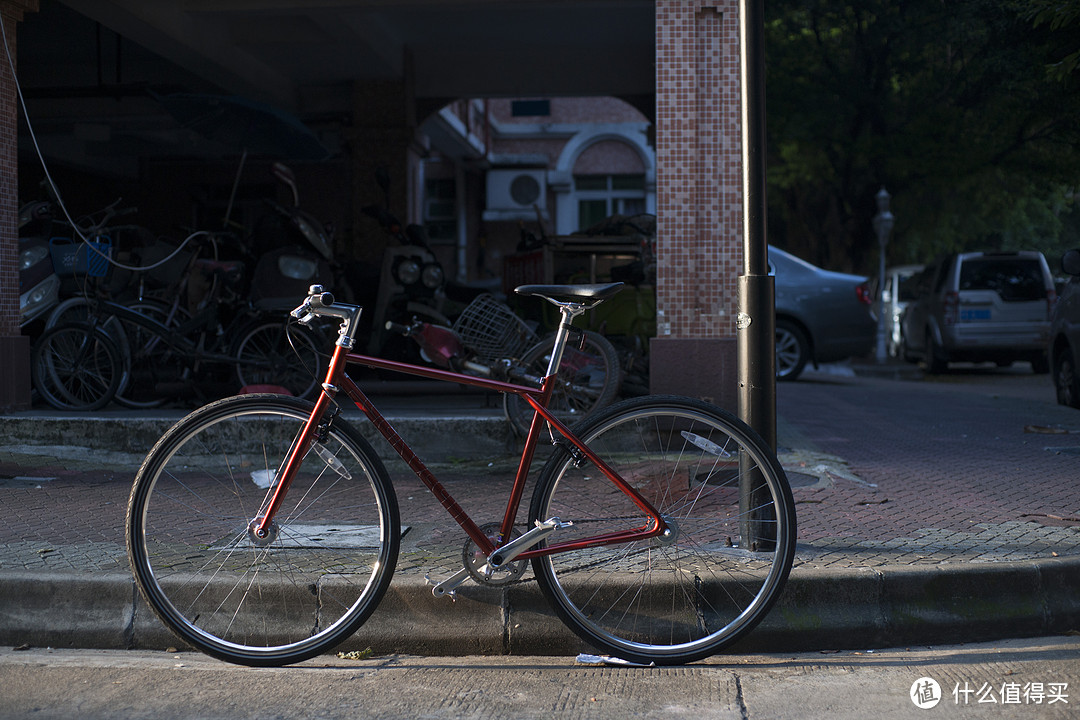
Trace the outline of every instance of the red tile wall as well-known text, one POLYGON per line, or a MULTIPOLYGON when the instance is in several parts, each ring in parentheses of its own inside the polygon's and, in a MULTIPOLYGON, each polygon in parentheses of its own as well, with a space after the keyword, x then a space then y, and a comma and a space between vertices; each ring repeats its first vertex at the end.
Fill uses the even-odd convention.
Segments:
POLYGON ((736 278, 741 268, 742 202, 740 144, 739 26, 736 0, 656 0, 656 91, 658 280, 657 284, 658 338, 733 338, 735 334, 736 278))
MULTIPOLYGON (((18 105, 13 75, 4 48, 0 45, 0 337, 19 336, 18 268, 17 212, 18 199, 17 174, 17 119, 18 105)), ((7 2, 1 2, 0 6, 9 49, 13 58, 16 54, 15 42, 17 18, 21 18, 21 11, 17 11, 17 17, 13 17, 7 2)))

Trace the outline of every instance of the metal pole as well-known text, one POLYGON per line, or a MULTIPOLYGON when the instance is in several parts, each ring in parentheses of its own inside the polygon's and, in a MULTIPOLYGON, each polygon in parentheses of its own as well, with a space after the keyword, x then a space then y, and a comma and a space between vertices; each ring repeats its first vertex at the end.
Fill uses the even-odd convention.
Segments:
MULTIPOLYGON (((743 236, 743 273, 738 280, 738 311, 736 327, 739 416, 760 434, 771 449, 776 449, 775 309, 774 283, 768 272, 768 243, 766 229, 766 198, 765 175, 766 162, 765 107, 764 16, 763 0, 739 0, 740 17, 742 154, 744 227, 743 236)), ((775 545, 775 523, 769 512, 772 504, 759 474, 744 456, 740 461, 740 531, 742 547, 752 551, 770 551, 775 545)))
MULTIPOLYGON (((883 186, 875 197, 879 211, 874 217, 872 222, 879 244, 879 270, 877 330, 875 358, 876 362, 880 364, 886 362, 886 337, 887 333, 886 308, 884 296, 886 279, 886 246, 895 220, 889 209, 890 195, 883 186)), ((891 291, 895 294, 899 289, 894 287, 891 291)))
POLYGON ((743 274, 739 279, 739 304, 736 328, 737 339, 740 417, 755 429, 771 447, 776 448, 775 355, 775 305, 773 280, 768 271, 768 245, 766 227, 766 168, 764 41, 763 0, 740 0, 742 65, 742 151, 744 224, 743 231, 743 274))

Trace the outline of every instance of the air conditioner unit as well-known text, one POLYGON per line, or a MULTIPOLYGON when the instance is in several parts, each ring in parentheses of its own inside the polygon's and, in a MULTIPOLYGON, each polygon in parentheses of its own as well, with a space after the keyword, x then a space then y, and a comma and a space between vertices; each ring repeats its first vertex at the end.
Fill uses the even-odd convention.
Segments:
POLYGON ((546 171, 539 169, 500 169, 487 171, 487 211, 500 213, 513 212, 533 212, 534 205, 544 208, 546 204, 546 171))

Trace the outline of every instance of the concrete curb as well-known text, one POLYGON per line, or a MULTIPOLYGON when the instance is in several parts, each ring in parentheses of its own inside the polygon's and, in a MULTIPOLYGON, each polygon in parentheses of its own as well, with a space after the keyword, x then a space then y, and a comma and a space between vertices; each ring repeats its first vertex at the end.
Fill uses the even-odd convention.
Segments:
MULTIPOLYGON (((1080 558, 1062 558, 1028 562, 794 571, 780 601, 763 623, 734 649, 741 651, 771 652, 872 648, 984 641, 1061 633, 1080 628, 1080 558)), ((462 586, 455 601, 434 598, 422 577, 398 574, 375 615, 341 648, 345 650, 371 648, 378 654, 461 655, 541 655, 572 654, 588 649, 559 622, 532 581, 501 588, 462 586)), ((178 642, 160 623, 139 596, 131 578, 124 574, 43 574, 23 571, 0 574, 0 644, 113 649, 164 649, 178 642)))

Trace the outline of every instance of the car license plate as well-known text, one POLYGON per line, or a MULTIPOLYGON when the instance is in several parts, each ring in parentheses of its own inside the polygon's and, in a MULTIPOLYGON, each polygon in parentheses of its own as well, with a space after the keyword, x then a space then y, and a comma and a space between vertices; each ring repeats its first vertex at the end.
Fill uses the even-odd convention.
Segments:
POLYGON ((988 307, 984 309, 966 309, 960 311, 960 322, 982 321, 991 319, 991 311, 988 307))

